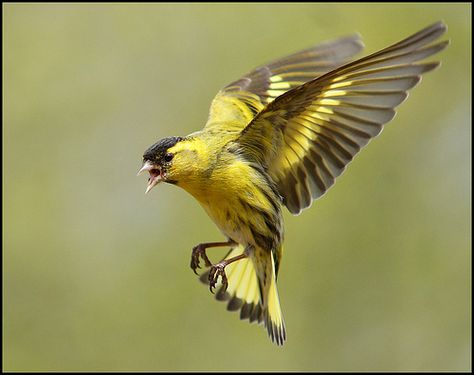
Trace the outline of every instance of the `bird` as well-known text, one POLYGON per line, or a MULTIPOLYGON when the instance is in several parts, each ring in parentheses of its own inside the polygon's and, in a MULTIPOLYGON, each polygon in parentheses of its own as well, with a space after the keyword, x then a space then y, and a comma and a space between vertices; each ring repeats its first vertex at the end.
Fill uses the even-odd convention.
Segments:
POLYGON ((450 43, 438 39, 448 30, 444 22, 439 21, 394 44, 359 59, 353 59, 364 47, 359 33, 324 42, 256 68, 220 90, 211 103, 208 119, 203 129, 184 136, 174 136, 161 139, 145 150, 139 174, 146 171, 149 175, 146 193, 161 182, 176 185, 191 194, 200 204, 224 236, 225 241, 202 243, 192 249, 190 266, 197 275, 202 260, 206 269, 199 278, 207 284, 217 300, 226 301, 228 311, 240 311, 240 318, 263 324, 272 342, 279 346, 285 343, 287 335, 277 287, 277 279, 281 264, 284 232, 282 212, 285 207, 292 215, 297 215, 326 193, 362 148, 382 132, 383 126, 395 116, 395 108, 407 98, 408 91, 419 83, 422 75, 438 67, 440 62, 423 62, 429 57, 441 51, 450 43), (218 262, 212 264, 205 250, 216 247, 227 247, 229 252, 218 262))

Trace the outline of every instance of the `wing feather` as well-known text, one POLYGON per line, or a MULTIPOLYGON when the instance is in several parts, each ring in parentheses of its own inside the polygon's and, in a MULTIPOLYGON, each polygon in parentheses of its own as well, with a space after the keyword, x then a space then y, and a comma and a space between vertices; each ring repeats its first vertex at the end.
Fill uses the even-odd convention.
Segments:
POLYGON ((324 42, 305 50, 298 52, 257 68, 235 81, 224 87, 216 96, 211 105, 209 116, 205 129, 209 131, 239 131, 246 127, 251 120, 267 105, 280 95, 322 75, 345 63, 363 48, 360 36, 356 34, 331 41, 324 42))
MULTIPOLYGON (((434 69, 440 64, 436 62, 425 63, 420 61, 444 49, 449 42, 444 41, 429 45, 446 32, 446 27, 441 21, 395 44, 363 58, 339 67, 286 92, 267 104, 243 130, 236 142, 240 151, 253 161, 261 163, 275 183, 286 206, 293 214, 297 214, 326 192, 355 156, 368 142, 382 131, 384 125, 394 117, 396 107, 406 99, 408 90, 420 82, 422 74, 434 69)), ((304 77, 304 63, 297 74, 289 71, 277 77, 291 79, 304 77)))

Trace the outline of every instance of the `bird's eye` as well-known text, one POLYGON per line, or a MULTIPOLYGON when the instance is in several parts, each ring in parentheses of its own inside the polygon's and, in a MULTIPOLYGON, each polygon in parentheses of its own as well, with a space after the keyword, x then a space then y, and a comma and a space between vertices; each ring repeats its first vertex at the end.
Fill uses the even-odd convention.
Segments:
POLYGON ((174 155, 171 153, 166 153, 164 156, 164 160, 165 162, 169 162, 173 159, 174 155))

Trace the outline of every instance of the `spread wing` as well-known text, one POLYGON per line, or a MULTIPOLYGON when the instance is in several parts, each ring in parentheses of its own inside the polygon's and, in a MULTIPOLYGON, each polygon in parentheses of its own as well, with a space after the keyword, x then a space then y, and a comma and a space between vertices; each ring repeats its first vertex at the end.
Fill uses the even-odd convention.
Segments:
POLYGON ((292 214, 297 214, 326 192, 361 148, 382 131, 383 125, 394 117, 396 108, 407 96, 407 91, 419 82, 422 74, 438 66, 439 62, 420 63, 420 61, 442 50, 450 42, 446 41, 428 45, 446 32, 446 26, 439 21, 404 40, 375 53, 338 68, 316 79, 285 93, 266 106, 242 132, 235 144, 236 150, 252 160, 263 165, 275 183, 284 203, 292 214))
POLYGON ((359 35, 350 36, 322 43, 308 49, 298 52, 255 69, 238 80, 231 83, 222 89, 216 96, 211 105, 209 116, 205 129, 222 131, 243 130, 255 116, 259 112, 274 99, 287 91, 299 86, 341 65, 363 48, 359 35))

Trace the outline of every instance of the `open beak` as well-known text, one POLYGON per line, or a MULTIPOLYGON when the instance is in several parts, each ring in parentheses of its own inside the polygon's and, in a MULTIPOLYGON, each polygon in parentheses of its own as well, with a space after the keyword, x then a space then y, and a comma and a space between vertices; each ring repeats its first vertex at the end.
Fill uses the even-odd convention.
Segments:
POLYGON ((137 176, 143 172, 144 171, 148 171, 150 176, 148 180, 148 184, 146 189, 145 194, 149 192, 153 187, 163 180, 163 175, 162 177, 161 169, 155 165, 153 165, 150 161, 146 161, 143 165, 142 168, 138 171, 137 176))

